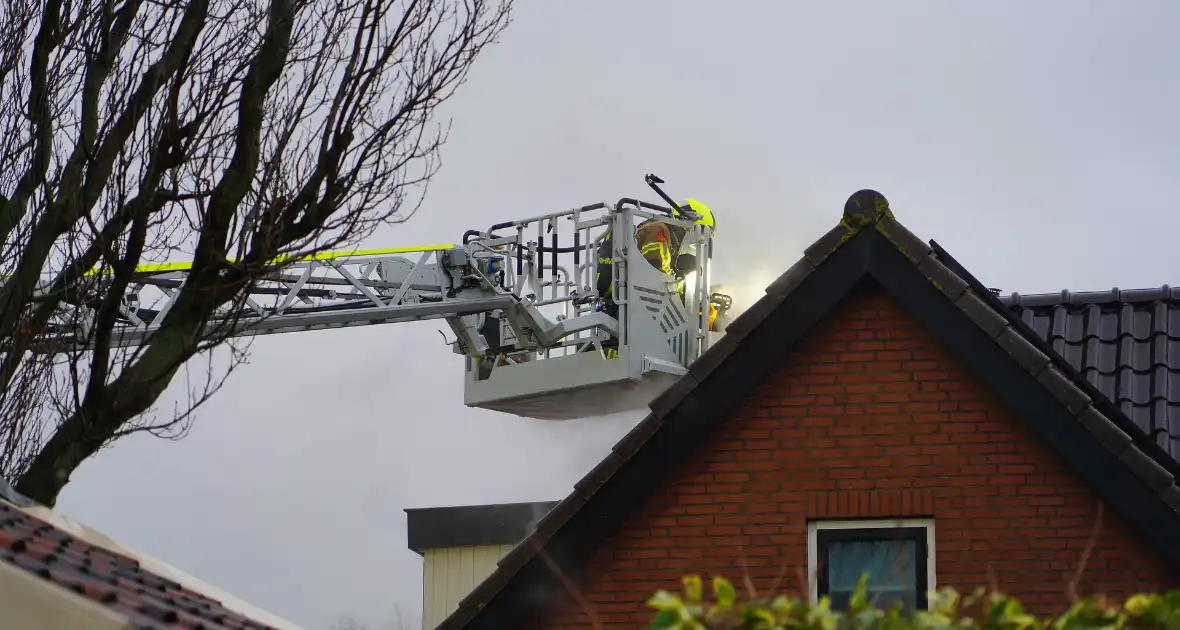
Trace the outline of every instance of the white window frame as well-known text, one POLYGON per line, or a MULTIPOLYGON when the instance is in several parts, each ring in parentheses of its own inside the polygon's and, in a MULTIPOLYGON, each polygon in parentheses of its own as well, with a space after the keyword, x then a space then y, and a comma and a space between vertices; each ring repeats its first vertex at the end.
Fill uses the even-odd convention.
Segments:
MULTIPOLYGON (((818 532, 822 530, 889 529, 904 528, 926 528, 926 583, 928 592, 937 589, 936 575, 935 530, 934 519, 866 519, 864 520, 817 520, 807 522, 807 553, 809 598, 812 604, 818 603, 818 532)), ((927 609, 933 603, 927 598, 927 609)))

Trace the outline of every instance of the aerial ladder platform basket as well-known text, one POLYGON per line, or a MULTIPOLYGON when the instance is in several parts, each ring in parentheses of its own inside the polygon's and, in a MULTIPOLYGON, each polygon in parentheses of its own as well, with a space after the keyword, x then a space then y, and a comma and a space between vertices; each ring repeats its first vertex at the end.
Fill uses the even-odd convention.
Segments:
MULTIPOLYGON (((217 314, 209 324, 234 337, 438 319, 448 322, 453 350, 464 357, 464 402, 468 406, 539 419, 561 420, 603 415, 642 408, 680 377, 710 344, 710 306, 728 308, 727 296, 710 294, 712 228, 694 223, 692 211, 625 198, 494 225, 486 231, 468 231, 460 243, 411 248, 322 253, 277 264, 276 271, 250 287, 248 296, 217 314), (680 278, 662 272, 643 258, 635 237, 637 225, 650 219, 685 228, 678 255, 695 257, 694 271, 680 278), (610 274, 611 300, 599 294, 599 274, 610 274)), ((141 266, 125 298, 111 344, 124 347, 144 344, 158 328, 191 268, 186 262, 141 266)), ((61 308, 40 347, 86 346, 93 309, 78 302, 61 308)))
POLYGON ((492 409, 531 418, 564 419, 602 415, 642 408, 679 378, 710 343, 710 263, 711 229, 672 215, 672 209, 625 198, 614 204, 601 203, 497 226, 469 241, 491 260, 499 261, 505 289, 521 299, 520 307, 540 317, 514 317, 512 312, 467 317, 464 321, 502 344, 496 350, 466 354, 465 402, 468 406, 492 409), (680 279, 661 272, 643 257, 635 238, 637 224, 654 219, 686 229, 679 256, 695 256, 695 271, 680 279), (606 307, 597 289, 599 273, 610 274, 612 307, 606 307), (609 265, 599 265, 603 241, 609 229, 609 265), (528 329, 535 321, 549 330, 528 329), (676 286, 684 281, 683 297, 676 286))

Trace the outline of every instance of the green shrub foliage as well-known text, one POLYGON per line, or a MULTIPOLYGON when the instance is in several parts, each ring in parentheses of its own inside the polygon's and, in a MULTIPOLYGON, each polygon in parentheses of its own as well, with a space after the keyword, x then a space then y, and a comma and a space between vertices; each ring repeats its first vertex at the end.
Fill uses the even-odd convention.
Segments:
POLYGON ((711 598, 706 598, 701 577, 693 574, 683 578, 683 592, 658 591, 647 603, 657 611, 649 628, 663 630, 987 630, 1180 630, 1180 590, 1164 594, 1137 594, 1121 604, 1102 598, 1080 599, 1059 617, 1043 618, 1028 614, 1016 599, 997 592, 980 589, 965 597, 951 587, 931 592, 929 610, 905 612, 899 604, 880 609, 867 597, 867 573, 862 578, 845 611, 832 610, 830 598, 821 597, 815 605, 795 597, 779 595, 768 598, 740 598, 734 586, 722 576, 712 578, 711 598))

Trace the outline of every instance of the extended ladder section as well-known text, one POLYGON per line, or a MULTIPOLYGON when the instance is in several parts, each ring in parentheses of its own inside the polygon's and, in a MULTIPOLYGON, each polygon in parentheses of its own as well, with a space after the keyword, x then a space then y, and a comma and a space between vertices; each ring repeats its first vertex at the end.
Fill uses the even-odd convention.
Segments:
MULTIPOLYGON (((325 253, 283 264, 277 272, 265 277, 250 287, 247 297, 216 312, 208 324, 210 331, 231 336, 246 336, 338 328, 444 318, 501 309, 515 311, 520 301, 508 292, 491 285, 479 274, 464 248, 453 245, 437 245, 424 247, 325 253)), ((190 263, 167 263, 137 267, 135 280, 124 297, 111 345, 119 348, 143 344, 160 326, 185 282, 191 267, 190 263)), ((41 346, 60 348, 60 342, 72 342, 77 346, 87 346, 94 310, 84 305, 68 304, 59 309, 41 346)))
MULTIPOLYGON (((208 324, 212 332, 232 336, 260 335, 445 318, 454 337, 453 350, 465 357, 465 405, 534 418, 567 419, 601 415, 640 408, 665 389, 709 346, 710 229, 673 217, 671 209, 625 198, 616 204, 599 203, 562 212, 496 225, 487 232, 468 231, 462 244, 321 254, 275 266, 277 271, 254 284, 245 298, 218 312, 208 324), (662 272, 643 258, 635 238, 637 225, 653 218, 685 229, 679 254, 695 255, 697 271, 679 279, 662 272), (610 300, 599 294, 599 273, 612 286, 610 300)), ((158 330, 189 275, 188 262, 140 266, 123 302, 110 345, 123 348, 143 344, 158 330)), ((37 346, 44 352, 86 348, 90 340, 94 310, 84 303, 63 304, 37 346)), ((90 281, 109 282, 102 272, 92 272, 90 281)))

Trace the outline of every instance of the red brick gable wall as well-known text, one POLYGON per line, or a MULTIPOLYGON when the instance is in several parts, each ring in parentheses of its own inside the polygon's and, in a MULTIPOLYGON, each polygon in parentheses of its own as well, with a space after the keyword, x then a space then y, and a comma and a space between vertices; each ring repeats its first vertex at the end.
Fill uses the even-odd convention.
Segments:
MULTIPOLYGON (((1002 589, 1023 599, 1033 611, 1047 612, 1064 604, 1066 588, 1093 530, 1102 500, 988 392, 898 304, 875 286, 864 286, 846 300, 751 395, 699 453, 672 475, 671 483, 595 554, 580 589, 606 626, 645 627, 652 615, 643 602, 658 588, 676 588, 685 572, 721 573, 740 583, 742 554, 757 588, 768 588, 782 575, 780 588, 798 592, 807 564, 806 522, 810 518, 935 517, 936 581, 965 590, 989 583, 989 567, 1002 589)), ((1101 530, 1080 586, 1083 593, 1103 592, 1119 598, 1139 589, 1160 589, 1176 584, 1176 576, 1112 509, 1104 506, 1101 530)), ((587 617, 566 600, 529 625, 536 628, 588 626, 587 617)))

